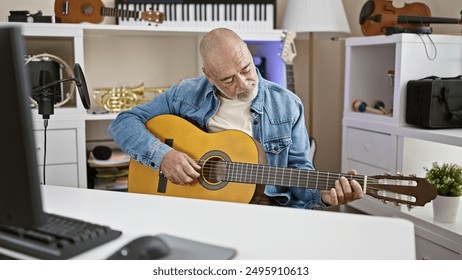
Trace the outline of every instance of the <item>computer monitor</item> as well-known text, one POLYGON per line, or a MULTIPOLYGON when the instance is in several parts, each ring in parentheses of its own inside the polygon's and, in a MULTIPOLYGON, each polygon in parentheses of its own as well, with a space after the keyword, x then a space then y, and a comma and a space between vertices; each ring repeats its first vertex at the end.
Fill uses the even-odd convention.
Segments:
POLYGON ((29 77, 24 63, 25 45, 19 26, 0 27, 0 115, 2 135, 0 139, 0 224, 23 226, 38 226, 42 224, 45 218, 42 207, 41 193, 37 167, 37 163, 29 100, 31 90, 29 77))

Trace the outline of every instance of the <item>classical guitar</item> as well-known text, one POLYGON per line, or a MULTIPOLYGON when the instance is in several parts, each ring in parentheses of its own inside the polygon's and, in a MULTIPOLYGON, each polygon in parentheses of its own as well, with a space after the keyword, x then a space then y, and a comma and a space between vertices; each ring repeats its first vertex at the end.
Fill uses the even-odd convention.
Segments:
POLYGON ((79 23, 83 22, 96 23, 101 23, 105 16, 109 16, 131 18, 135 18, 154 23, 162 23, 164 20, 164 14, 158 11, 146 11, 142 12, 116 9, 105 7, 101 0, 87 0, 83 1, 77 0, 55 0, 54 7, 56 22, 63 23, 79 23))
POLYGON ((147 129, 162 141, 170 145, 175 149, 186 153, 198 162, 201 167, 201 175, 197 181, 189 185, 176 185, 170 182, 158 172, 139 163, 132 159, 130 163, 128 188, 130 192, 225 201, 247 203, 258 203, 261 198, 265 184, 279 185, 281 186, 327 190, 334 186, 334 182, 341 176, 356 180, 363 186, 363 192, 371 196, 384 201, 389 201, 410 206, 422 206, 436 197, 436 189, 423 178, 385 175, 373 176, 353 175, 300 169, 276 167, 265 165, 265 154, 258 142, 243 132, 235 130, 231 130, 215 133, 206 133, 187 121, 179 117, 171 115, 160 115, 149 120, 146 124, 147 129))
POLYGON ((297 54, 294 41, 296 37, 296 32, 293 30, 285 30, 282 35, 283 42, 282 49, 280 55, 285 64, 286 72, 286 77, 287 89, 295 93, 295 85, 294 76, 293 61, 297 54))

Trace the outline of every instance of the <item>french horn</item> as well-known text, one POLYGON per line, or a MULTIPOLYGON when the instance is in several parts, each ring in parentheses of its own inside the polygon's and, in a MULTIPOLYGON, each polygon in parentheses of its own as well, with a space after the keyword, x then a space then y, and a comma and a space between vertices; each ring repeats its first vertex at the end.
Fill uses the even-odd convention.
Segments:
POLYGON ((119 112, 124 111, 130 109, 135 106, 146 103, 159 95, 165 91, 169 87, 145 87, 143 82, 140 85, 132 87, 96 88, 93 91, 93 99, 104 109, 109 112, 119 112))

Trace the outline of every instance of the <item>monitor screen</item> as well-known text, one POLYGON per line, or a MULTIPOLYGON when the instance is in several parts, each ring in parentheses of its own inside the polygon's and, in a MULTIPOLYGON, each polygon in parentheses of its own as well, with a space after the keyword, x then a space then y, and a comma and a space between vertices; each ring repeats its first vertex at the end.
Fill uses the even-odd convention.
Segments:
POLYGON ((0 115, 2 135, 0 139, 0 224, 23 226, 39 226, 44 221, 38 172, 29 100, 31 90, 29 77, 24 63, 25 45, 20 28, 16 26, 0 27, 0 115))

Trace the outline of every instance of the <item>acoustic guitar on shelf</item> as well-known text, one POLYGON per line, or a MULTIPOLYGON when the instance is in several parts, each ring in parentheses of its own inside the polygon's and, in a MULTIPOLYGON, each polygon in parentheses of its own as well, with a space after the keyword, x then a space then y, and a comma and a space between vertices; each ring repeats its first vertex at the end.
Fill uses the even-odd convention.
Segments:
POLYGON ((364 193, 380 200, 413 206, 423 206, 435 198, 437 194, 436 189, 424 179, 411 176, 394 176, 384 175, 374 176, 354 175, 301 169, 267 166, 265 154, 258 142, 243 132, 236 130, 231 130, 215 133, 208 133, 201 130, 185 119, 172 115, 160 115, 149 120, 146 124, 146 128, 159 139, 177 150, 185 153, 198 162, 201 167, 201 175, 196 182, 188 185, 176 185, 167 180, 162 174, 132 159, 129 166, 129 175, 128 190, 131 192, 182 197, 258 204, 262 197, 265 184, 291 187, 327 190, 333 187, 336 180, 342 176, 357 180, 362 186, 364 193))
POLYGON ((105 16, 132 18, 139 19, 157 24, 164 22, 164 13, 157 11, 145 11, 141 12, 137 11, 131 11, 105 7, 101 0, 87 0, 83 1, 77 0, 55 0, 54 7, 56 22, 63 23, 80 23, 84 22, 93 23, 101 23, 105 16))

